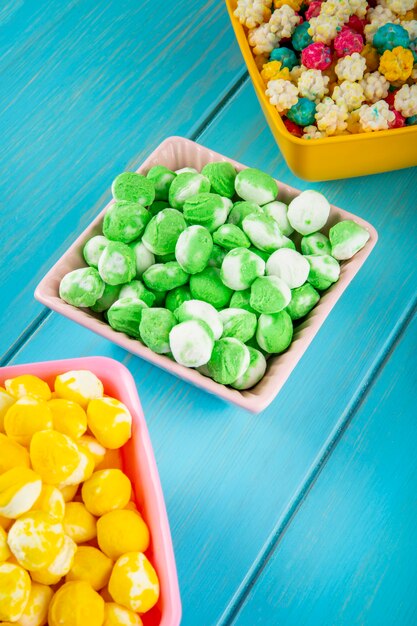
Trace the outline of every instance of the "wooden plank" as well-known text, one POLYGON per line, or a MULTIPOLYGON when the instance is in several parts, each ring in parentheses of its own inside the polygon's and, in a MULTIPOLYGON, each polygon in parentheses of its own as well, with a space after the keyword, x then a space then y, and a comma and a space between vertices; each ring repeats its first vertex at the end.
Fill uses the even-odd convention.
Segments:
POLYGON ((417 623, 417 596, 415 592, 417 573, 417 547, 415 535, 417 475, 415 401, 417 377, 413 364, 417 347, 417 317, 415 317, 380 375, 313 488, 303 503, 297 516, 277 547, 233 624, 244 626, 281 624, 286 626, 313 625, 362 626, 398 624, 412 626, 417 623))
MULTIPOLYGON (((3 208, 0 212, 0 231, 7 234, 7 246, 3 244, 8 261, 0 266, 0 312, 3 328, 0 339, 0 356, 4 354, 25 331, 42 309, 32 298, 35 285, 60 254, 108 200, 111 181, 117 173, 136 164, 168 134, 192 134, 219 104, 244 71, 223 4, 210 0, 197 11, 190 11, 188 1, 168 3, 156 13, 154 1, 134 3, 129 0, 113 0, 103 3, 86 0, 65 11, 54 28, 32 46, 15 55, 11 63, 2 68, 2 90, 0 94, 0 135, 2 139, 2 196, 3 208)), ((14 29, 6 31, 11 42, 14 29)), ((63 4, 55 1, 54 8, 63 4)))

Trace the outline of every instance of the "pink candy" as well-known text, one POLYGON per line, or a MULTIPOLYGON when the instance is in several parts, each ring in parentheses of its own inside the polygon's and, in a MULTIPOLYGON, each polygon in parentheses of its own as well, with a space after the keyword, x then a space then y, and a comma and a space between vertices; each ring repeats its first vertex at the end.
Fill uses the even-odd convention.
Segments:
POLYGON ((351 15, 347 23, 342 27, 342 31, 348 29, 360 34, 362 36, 364 32, 364 28, 367 23, 367 19, 362 19, 355 15, 351 15))
POLYGON ((301 55, 302 64, 309 69, 325 70, 331 65, 332 59, 331 49, 322 42, 315 42, 303 49, 301 55))
POLYGON ((341 31, 335 38, 333 44, 334 44, 334 48, 338 57, 343 57, 349 55, 351 55, 356 52, 360 53, 364 45, 362 36, 358 33, 347 29, 341 31))
POLYGON ((320 12, 321 6, 323 0, 313 0, 310 4, 305 14, 305 17, 308 22, 312 17, 316 17, 318 16, 320 12))
POLYGON ((399 128, 401 128, 405 126, 405 119, 402 114, 398 111, 394 109, 391 109, 395 116, 395 118, 393 122, 389 122, 388 125, 390 129, 399 128))

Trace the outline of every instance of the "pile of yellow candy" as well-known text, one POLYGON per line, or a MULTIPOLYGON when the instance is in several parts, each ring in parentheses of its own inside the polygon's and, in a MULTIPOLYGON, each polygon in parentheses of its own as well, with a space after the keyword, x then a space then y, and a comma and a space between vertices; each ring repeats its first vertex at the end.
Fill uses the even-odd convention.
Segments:
POLYGON ((150 610, 158 602, 159 582, 156 572, 144 553, 148 548, 150 539, 148 527, 134 505, 130 480, 122 471, 119 450, 131 436, 132 418, 126 406, 116 399, 105 396, 102 382, 89 370, 65 372, 55 378, 53 393, 46 382, 35 376, 25 375, 7 380, 0 389, 0 624, 17 624, 21 626, 94 626, 142 625, 140 615, 150 610))

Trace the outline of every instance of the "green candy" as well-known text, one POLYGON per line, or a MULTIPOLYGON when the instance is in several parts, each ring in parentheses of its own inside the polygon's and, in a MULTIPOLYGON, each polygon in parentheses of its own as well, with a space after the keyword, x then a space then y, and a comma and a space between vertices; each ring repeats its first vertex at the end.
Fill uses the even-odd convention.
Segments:
POLYGON ((134 280, 130 282, 123 285, 120 291, 120 298, 126 298, 124 297, 135 298, 141 300, 147 304, 150 308, 154 304, 155 298, 154 294, 150 291, 148 291, 142 282, 138 280, 134 280))
POLYGON ((176 310, 175 315, 179 322, 183 322, 189 320, 199 320, 205 322, 209 328, 215 340, 219 339, 222 335, 223 329, 223 325, 218 311, 210 304, 201 300, 191 300, 185 302, 176 310))
POLYGON ((83 255, 84 259, 88 265, 97 269, 99 259, 102 253, 107 246, 109 242, 107 238, 101 235, 97 235, 88 240, 84 246, 83 251, 83 255))
POLYGON ((329 237, 332 248, 332 256, 338 260, 346 260, 352 258, 357 252, 363 248, 369 239, 370 236, 367 230, 352 220, 345 220, 338 223, 331 228, 329 232, 329 237))
POLYGON ((165 354, 170 352, 169 337, 170 332, 176 324, 176 319, 172 312, 164 308, 151 308, 143 310, 139 327, 139 331, 141 339, 151 350, 159 354, 165 354))
POLYGON ((151 294, 152 293, 154 297, 154 301, 153 306, 156 307, 160 307, 164 304, 167 293, 168 292, 164 291, 151 290, 151 294))
POLYGON ((234 186, 236 175, 236 171, 232 164, 228 162, 212 162, 214 163, 209 163, 203 167, 201 173, 207 177, 210 182, 212 191, 222 196, 230 198, 234 197, 235 190, 234 186))
POLYGON ((148 180, 152 181, 155 191, 155 198, 158 202, 158 200, 168 200, 169 190, 172 183, 176 176, 175 172, 162 165, 156 165, 149 170, 146 176, 148 180))
POLYGON ((237 247, 250 248, 250 241, 242 230, 237 226, 233 224, 222 224, 213 234, 213 241, 218 245, 228 250, 231 250, 237 247))
POLYGON ((189 276, 180 266, 177 262, 168 262, 165 264, 156 264, 147 269, 144 273, 142 278, 146 286, 152 290, 161 291, 169 291, 187 283, 189 276))
POLYGON ((291 343, 293 335, 293 327, 291 318, 285 310, 272 314, 261 314, 258 320, 258 325, 256 335, 256 339, 259 345, 265 352, 278 354, 286 350, 291 343))
POLYGON ((316 232, 309 235, 302 237, 301 242, 301 250, 303 255, 316 255, 331 254, 331 245, 329 239, 325 235, 320 232, 316 232))
POLYGON ((230 337, 225 337, 215 342, 211 357, 207 364, 207 369, 209 374, 216 382, 227 385, 232 383, 245 373, 250 363, 250 355, 249 350, 246 345, 237 339, 230 337))
POLYGON ((210 188, 210 183, 208 179, 201 174, 188 171, 178 174, 171 184, 169 191, 169 202, 171 207, 178 209, 182 209, 186 200, 195 195, 204 192, 209 192, 210 188))
POLYGON ((230 213, 228 217, 228 222, 236 225, 241 228, 243 220, 246 216, 253 214, 263 214, 263 209, 257 204, 252 202, 241 201, 234 203, 230 213))
POLYGON ((267 215, 259 214, 250 214, 243 219, 242 228, 254 246, 260 250, 267 252, 272 252, 291 243, 293 246, 293 242, 282 234, 276 221, 267 215))
POLYGON ((288 236, 293 233, 293 229, 288 219, 287 212, 288 214, 288 207, 285 203, 276 200, 263 206, 262 208, 265 214, 273 219, 277 222, 279 228, 283 235, 288 236))
POLYGON ((110 241, 100 257, 98 266, 98 270, 102 279, 108 284, 113 285, 117 285, 129 282, 136 276, 136 261, 134 252, 130 246, 120 242, 110 241))
POLYGON ((189 274, 195 274, 204 270, 208 263, 213 247, 213 241, 209 231, 205 227, 198 225, 192 225, 185 229, 180 235, 176 243, 175 252, 176 259, 182 268, 189 274))
POLYGON ((249 250, 258 256, 266 262, 270 258, 271 254, 268 252, 263 251, 258 249, 254 247, 250 247, 249 250))
POLYGON ((219 313, 223 326, 222 337, 233 337, 245 343, 255 335, 257 324, 257 318, 255 314, 241 308, 228 308, 223 310, 219 313))
POLYGON ((230 308, 236 308, 243 309, 257 315, 257 312, 251 307, 250 302, 250 288, 245 290, 237 291, 233 293, 230 303, 230 308))
POLYGON ((174 313, 183 303, 192 299, 192 295, 188 286, 181 286, 172 290, 167 293, 165 303, 165 307, 174 313))
POLYGON ((314 287, 319 290, 326 290, 332 284, 338 281, 340 274, 340 267, 338 261, 329 255, 306 255, 305 258, 309 261, 310 269, 308 276, 308 282, 314 287))
POLYGON ((151 205, 155 198, 155 189, 153 183, 144 176, 135 172, 124 172, 117 176, 112 185, 112 193, 115 200, 138 203, 144 206, 148 206, 151 205))
POLYGON ((121 298, 114 302, 107 312, 107 318, 111 327, 115 330, 136 338, 140 338, 139 327, 143 310, 147 309, 147 305, 142 301, 137 298, 121 298))
POLYGON ((257 349, 247 346, 250 354, 250 362, 248 367, 244 373, 230 385, 235 389, 242 390, 249 389, 258 383, 263 377, 266 371, 267 363, 263 354, 257 349))
POLYGON ((188 199, 184 204, 183 208, 184 216, 189 224, 198 224, 206 227, 211 232, 215 231, 218 227, 225 223, 232 203, 229 199, 212 193, 200 193, 188 199))
POLYGON ((119 201, 112 204, 108 209, 105 215, 103 225, 103 233, 108 239, 125 243, 130 243, 141 236, 152 216, 143 205, 131 202, 119 201))
POLYGON ((177 241, 180 235, 186 228, 186 224, 182 213, 174 209, 168 208, 161 211, 151 219, 143 234, 142 241, 147 248, 155 255, 165 255, 174 253, 177 241))
POLYGON ((291 294, 292 295, 290 303, 287 305, 286 310, 289 314, 292 320, 297 320, 308 314, 314 307, 320 299, 320 295, 309 282, 297 288, 292 289, 291 294))
POLYGON ((287 284, 282 279, 275 276, 264 276, 256 279, 251 287, 250 304, 254 310, 260 313, 270 314, 279 312, 285 308, 290 303, 291 297, 291 291, 287 284))
POLYGON ((209 256, 208 264, 210 267, 214 267, 221 268, 222 262, 226 255, 226 250, 215 244, 214 243, 212 250, 210 257, 209 256))
POLYGON ((135 256, 136 270, 136 277, 140 278, 145 270, 149 267, 155 263, 155 257, 152 252, 151 253, 141 241, 137 241, 130 244, 130 246, 133 251, 135 256))
POLYGON ((175 253, 169 253, 171 254, 161 255, 155 255, 155 262, 158 263, 165 263, 176 260, 175 253))
POLYGON ((232 296, 232 290, 223 283, 220 276, 220 269, 212 267, 208 267, 201 272, 190 277, 190 290, 194 299, 201 300, 213 305, 217 310, 227 306, 232 296))
POLYGON ((221 271, 221 278, 224 284, 235 291, 239 291, 249 288, 256 278, 265 274, 265 262, 258 256, 246 248, 235 248, 226 255, 223 261, 221 271))
POLYGON ((178 324, 171 330, 169 337, 170 346, 173 357, 175 361, 186 367, 200 367, 208 362, 211 356, 213 348, 213 338, 211 330, 204 321, 191 319, 178 324))
POLYGON ((92 311, 97 313, 101 313, 108 310, 113 303, 119 298, 120 289, 120 285, 109 285, 105 284, 105 287, 102 296, 97 300, 95 304, 90 307, 92 311))
POLYGON ((278 188, 277 184, 273 178, 267 174, 255 168, 247 168, 238 173, 235 180, 235 188, 236 192, 243 200, 256 203, 262 206, 275 200, 278 193, 278 188))
POLYGON ((60 298, 71 305, 78 307, 92 307, 103 294, 105 286, 97 270, 92 267, 78 269, 70 272, 65 275, 60 282, 59 291, 60 298))
POLYGON ((148 210, 152 217, 158 213, 162 210, 166 208, 170 208, 168 202, 164 200, 155 200, 150 206, 148 210))

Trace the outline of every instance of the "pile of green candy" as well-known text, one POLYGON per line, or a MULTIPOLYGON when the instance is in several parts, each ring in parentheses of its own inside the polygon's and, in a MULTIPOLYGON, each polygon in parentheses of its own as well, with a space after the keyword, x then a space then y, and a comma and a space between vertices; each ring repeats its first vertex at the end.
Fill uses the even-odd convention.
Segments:
POLYGON ((111 185, 114 201, 108 208, 103 221, 103 235, 94 236, 84 244, 83 255, 88 266, 66 273, 60 284, 60 297, 72 306, 85 307, 103 315, 112 328, 139 340, 158 354, 165 354, 184 366, 195 368, 220 383, 242 390, 257 384, 265 374, 267 356, 284 352, 293 339, 293 322, 306 316, 320 299, 320 292, 327 289, 339 279, 341 260, 349 259, 366 244, 370 234, 364 228, 350 220, 341 221, 330 229, 328 238, 320 232, 328 220, 330 205, 323 195, 315 191, 304 191, 287 205, 277 199, 279 189, 274 179, 266 173, 250 168, 237 172, 229 161, 208 163, 200 172, 190 167, 174 172, 162 165, 153 166, 146 175, 124 171, 111 185), (290 235, 302 235, 298 251, 290 235))

